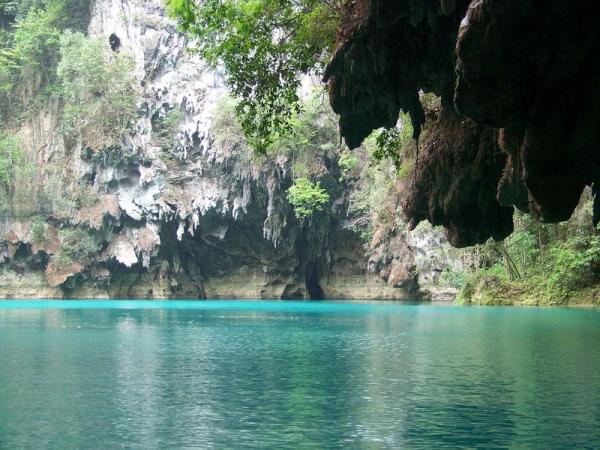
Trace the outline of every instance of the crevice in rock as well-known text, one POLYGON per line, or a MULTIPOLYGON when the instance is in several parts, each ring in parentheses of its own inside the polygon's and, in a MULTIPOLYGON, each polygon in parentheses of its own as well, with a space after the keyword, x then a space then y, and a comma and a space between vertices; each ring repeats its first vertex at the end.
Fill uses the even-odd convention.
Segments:
POLYGON ((319 280, 318 270, 316 265, 312 265, 314 266, 308 268, 306 275, 306 286, 309 299, 314 300, 320 300, 324 299, 324 293, 320 285, 319 280))

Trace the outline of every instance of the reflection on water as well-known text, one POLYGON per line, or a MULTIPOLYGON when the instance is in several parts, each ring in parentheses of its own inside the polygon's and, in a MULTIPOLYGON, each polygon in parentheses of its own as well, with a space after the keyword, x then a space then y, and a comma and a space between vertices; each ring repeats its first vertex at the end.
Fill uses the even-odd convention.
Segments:
POLYGON ((600 316, 596 310, 476 308, 330 303, 209 302, 156 309, 112 308, 94 301, 95 309, 81 309, 70 303, 67 309, 11 308, 5 302, 0 309, 0 447, 110 448, 120 446, 142 448, 188 447, 201 448, 337 448, 548 447, 600 447, 600 316))

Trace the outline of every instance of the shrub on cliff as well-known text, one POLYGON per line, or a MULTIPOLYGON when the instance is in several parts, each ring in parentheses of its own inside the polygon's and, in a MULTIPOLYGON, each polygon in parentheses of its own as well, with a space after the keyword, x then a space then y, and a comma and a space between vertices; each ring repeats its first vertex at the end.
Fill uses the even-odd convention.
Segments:
POLYGON ((90 232, 86 230, 78 228, 67 229, 61 230, 60 235, 61 245, 55 259, 57 266, 61 268, 67 267, 75 262, 81 263, 87 261, 98 253, 101 247, 100 243, 96 237, 90 232))
POLYGON ((250 160, 252 156, 238 119, 235 113, 235 108, 236 104, 235 100, 227 96, 222 96, 215 105, 212 112, 213 116, 211 127, 211 133, 214 139, 213 144, 220 154, 230 156, 235 155, 246 160, 250 160))
POLYGON ((33 218, 31 222, 30 235, 30 239, 32 243, 42 243, 45 239, 45 221, 43 216, 38 215, 33 218))
POLYGON ((56 94, 56 69, 59 58, 59 38, 64 29, 83 30, 87 28, 90 11, 89 0, 2 0, 0 4, 0 124, 18 123, 24 113, 42 106, 50 95, 56 94))
POLYGON ((567 295, 573 291, 592 284, 597 280, 600 267, 600 236, 596 235, 580 235, 571 238, 560 245, 554 245, 550 250, 550 254, 553 260, 552 269, 548 278, 549 287, 558 295, 567 295))
POLYGON ((67 31, 60 37, 60 50, 61 58, 57 71, 60 84, 60 91, 65 103, 63 115, 63 131, 69 137, 94 150, 101 150, 118 144, 130 121, 136 113, 137 84, 133 74, 134 60, 126 54, 111 52, 106 43, 99 39, 88 38, 81 33, 75 33, 67 31))
POLYGON ((179 130, 180 125, 184 118, 184 114, 177 108, 166 110, 163 114, 152 121, 153 137, 155 142, 162 150, 165 156, 170 155, 170 150, 174 147, 176 139, 176 135, 179 130))
POLYGON ((293 207, 297 218, 303 219, 313 215, 317 211, 322 211, 324 205, 328 203, 330 198, 328 193, 322 188, 319 182, 312 182, 306 178, 297 178, 287 192, 287 198, 289 202, 293 207))
POLYGON ((20 169, 24 166, 25 162, 23 158, 22 151, 18 140, 15 136, 4 134, 0 134, 0 209, 6 208, 14 186, 14 181, 16 176, 20 169))
MULTIPOLYGON (((14 24, 1 32, 0 55, 0 110, 4 112, 1 118, 4 122, 13 121, 26 106, 36 99, 41 87, 49 85, 55 78, 55 69, 58 58, 58 46, 61 24, 64 18, 62 3, 56 2, 50 2, 43 8, 37 7, 31 9, 16 20, 14 24)), ((18 14, 15 10, 13 18, 18 14)))
POLYGON ((290 132, 275 138, 266 155, 257 155, 249 145, 235 113, 236 101, 228 97, 224 97, 215 105, 211 130, 214 140, 214 146, 218 149, 220 154, 230 156, 235 155, 248 161, 258 162, 267 158, 274 160, 283 155, 291 164, 291 172, 293 177, 315 179, 329 172, 329 162, 337 159, 341 171, 343 164, 352 165, 356 158, 347 148, 342 159, 342 148, 337 143, 337 126, 335 116, 329 108, 323 106, 322 91, 315 91, 313 95, 301 100, 302 111, 294 115, 290 123, 291 127, 290 132))
POLYGON ((343 151, 340 155, 338 162, 338 166, 339 166, 342 177, 347 177, 351 171, 355 168, 358 163, 358 157, 350 151, 343 151))
POLYGON ((297 178, 304 177, 314 179, 328 172, 328 165, 326 161, 338 158, 341 147, 336 144, 338 140, 336 119, 334 114, 328 107, 323 105, 322 91, 315 89, 311 96, 301 100, 302 111, 292 116, 290 120, 291 128, 289 132, 275 138, 269 152, 270 157, 280 153, 292 160, 292 168, 293 176, 297 178))

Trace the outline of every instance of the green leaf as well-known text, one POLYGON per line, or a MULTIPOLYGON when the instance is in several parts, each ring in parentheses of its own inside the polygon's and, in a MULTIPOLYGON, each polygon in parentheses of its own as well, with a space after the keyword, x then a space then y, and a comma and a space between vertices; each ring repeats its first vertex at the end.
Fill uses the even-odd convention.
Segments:
POLYGON ((330 199, 329 194, 321 187, 319 182, 314 183, 305 177, 296 179, 291 187, 287 191, 287 200, 293 207, 297 218, 302 219, 312 215, 317 211, 322 211, 324 205, 328 203, 330 199))

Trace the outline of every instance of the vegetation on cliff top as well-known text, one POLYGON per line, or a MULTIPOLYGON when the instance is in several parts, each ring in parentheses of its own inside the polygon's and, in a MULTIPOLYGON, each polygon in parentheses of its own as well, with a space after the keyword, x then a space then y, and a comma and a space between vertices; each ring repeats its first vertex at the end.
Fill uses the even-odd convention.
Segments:
POLYGON ((302 109, 298 91, 302 81, 302 76, 311 73, 321 75, 328 53, 332 50, 335 35, 341 16, 343 2, 339 0, 256 0, 248 1, 226 0, 207 0, 200 2, 189 0, 168 0, 167 4, 171 15, 177 18, 182 29, 197 40, 199 53, 215 67, 224 68, 227 81, 233 95, 239 99, 236 109, 243 130, 253 147, 264 154, 274 142, 277 135, 284 135, 292 129, 291 119, 302 109))
POLYGON ((36 196, 26 195, 29 205, 13 197, 29 192, 36 175, 34 155, 23 155, 18 130, 24 122, 36 123, 40 111, 52 111, 53 116, 60 118, 61 128, 58 132, 63 135, 67 152, 76 144, 85 152, 103 152, 120 146, 120 138, 137 112, 138 85, 135 78, 133 59, 125 52, 112 52, 104 39, 91 38, 76 30, 85 28, 89 14, 89 3, 85 0, 33 0, 29 1, 0 3, 0 39, 0 145, 1 195, 0 202, 3 209, 12 207, 14 214, 28 214, 40 209, 49 212, 50 208, 62 217, 61 211, 72 211, 85 201, 82 189, 66 189, 69 173, 57 162, 46 167, 47 182, 36 196))
POLYGON ((89 13, 89 2, 85 0, 42 0, 16 1, 4 0, 0 4, 0 123, 18 123, 23 113, 36 109, 43 105, 48 97, 56 93, 57 85, 56 69, 60 58, 59 44, 61 32, 68 29, 75 31, 81 30, 85 27, 89 13))

